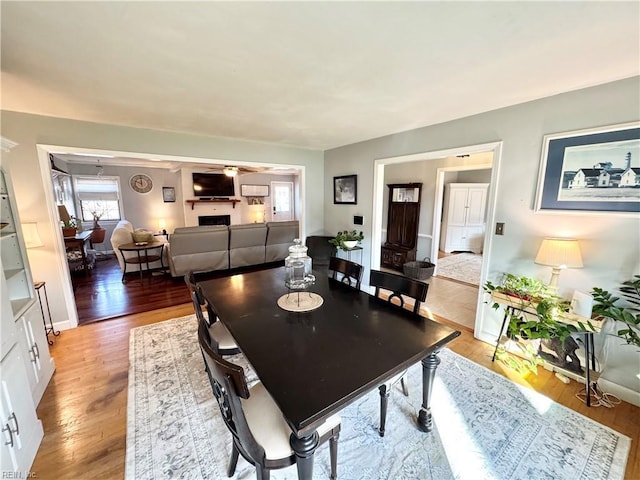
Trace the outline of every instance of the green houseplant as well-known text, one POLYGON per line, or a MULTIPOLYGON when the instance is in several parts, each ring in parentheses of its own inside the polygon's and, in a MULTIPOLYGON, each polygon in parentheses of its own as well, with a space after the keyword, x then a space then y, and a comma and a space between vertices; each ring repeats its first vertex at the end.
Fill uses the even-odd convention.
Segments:
POLYGON ((348 231, 347 230, 343 231, 339 231, 333 239, 328 241, 337 248, 347 251, 355 246, 365 238, 362 231, 358 232, 355 230, 348 231))
POLYGON ((633 279, 622 282, 621 287, 618 289, 626 301, 628 305, 622 305, 618 302, 622 299, 601 288, 594 287, 592 293, 594 300, 593 313, 599 317, 606 317, 621 323, 625 326, 617 330, 616 335, 621 338, 628 344, 640 348, 640 275, 635 275, 633 279))
POLYGON ((559 317, 562 313, 569 312, 570 302, 557 295, 554 290, 538 280, 523 276, 518 276, 506 273, 499 284, 494 284, 488 280, 483 286, 483 290, 492 295, 492 307, 496 310, 504 308, 508 316, 507 335, 508 339, 512 341, 518 356, 510 355, 506 348, 502 344, 498 349, 496 357, 515 369, 522 371, 526 370, 536 373, 536 366, 542 362, 539 347, 537 350, 530 344, 529 340, 542 340, 559 341, 563 348, 573 331, 594 329, 588 321, 586 325, 579 322, 577 326, 559 321, 559 317))
POLYGON ((71 216, 68 220, 61 220, 62 229, 63 233, 63 237, 67 238, 76 236, 77 230, 77 221, 75 217, 71 216))

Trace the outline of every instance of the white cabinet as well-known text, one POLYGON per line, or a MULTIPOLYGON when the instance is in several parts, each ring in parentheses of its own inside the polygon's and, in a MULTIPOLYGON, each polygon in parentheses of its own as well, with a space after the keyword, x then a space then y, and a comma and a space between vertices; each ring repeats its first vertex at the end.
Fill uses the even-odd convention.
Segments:
POLYGON ((48 345, 43 323, 41 310, 36 302, 15 322, 21 348, 21 352, 27 352, 24 356, 26 369, 33 400, 36 405, 38 404, 54 371, 54 364, 49 354, 48 345))
POLYGON ((1 445, 0 468, 1 472, 21 472, 24 476, 31 466, 43 436, 42 426, 36 415, 35 406, 39 401, 53 373, 54 365, 49 353, 43 321, 37 304, 32 280, 11 185, 4 171, 0 169, 0 269, 2 273, 0 280, 1 327, 0 400, 1 445))
POLYGON ((459 251, 471 251, 475 253, 481 253, 484 239, 485 227, 486 201, 489 184, 452 183, 445 186, 443 218, 440 241, 441 249, 446 252, 459 251))
MULTIPOLYGON (((36 415, 35 407, 28 384, 25 380, 25 372, 24 363, 19 345, 15 345, 1 362, 2 378, 0 385, 0 419, 2 431, 1 440, 0 467, 3 472, 20 472, 23 476, 29 471, 43 437, 43 427, 36 415)), ((27 478, 25 476, 12 478, 27 478)))

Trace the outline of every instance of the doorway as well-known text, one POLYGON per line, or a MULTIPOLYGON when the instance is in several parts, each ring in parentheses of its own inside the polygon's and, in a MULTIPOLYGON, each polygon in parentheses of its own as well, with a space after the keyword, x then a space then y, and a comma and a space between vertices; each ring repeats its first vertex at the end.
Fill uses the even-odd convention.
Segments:
POLYGON ((271 210, 271 221, 290 221, 294 219, 294 187, 293 182, 288 182, 272 181, 271 186, 272 201, 271 210))
MULTIPOLYGON (((410 175, 411 181, 418 181, 415 172, 420 171, 418 165, 412 172, 410 164, 418 162, 433 161, 458 158, 457 162, 450 166, 443 163, 441 167, 429 166, 429 162, 425 170, 436 169, 435 178, 421 178, 425 184, 435 185, 431 192, 423 197, 423 211, 432 208, 430 212, 421 211, 421 224, 419 232, 417 259, 421 260, 420 256, 429 257, 437 264, 445 179, 445 174, 449 172, 473 170, 487 170, 490 185, 487 197, 486 225, 493 225, 495 220, 496 187, 500 158, 501 142, 451 149, 376 160, 374 167, 374 206, 372 228, 372 246, 383 244, 385 239, 383 234, 384 194, 386 188, 385 183, 391 180, 395 182, 400 179, 387 177, 387 168, 400 164, 404 165, 401 172, 410 175), (468 162, 467 157, 476 155, 484 156, 487 161, 468 162), (430 198, 431 204, 425 203, 430 198)), ((473 291, 465 293, 465 302, 470 302, 473 307, 471 314, 473 318, 469 323, 474 331, 481 331, 483 291, 478 287, 471 287, 473 291)), ((479 285, 486 279, 487 266, 490 261, 492 238, 489 226, 485 231, 479 285)), ((381 253, 379 248, 372 247, 371 256, 371 269, 380 268, 381 253)), ((448 292, 442 300, 442 305, 451 305, 451 298, 457 296, 448 292)), ((435 314, 447 318, 447 312, 435 312, 435 314)), ((435 294, 437 289, 433 288, 428 295, 435 294)))

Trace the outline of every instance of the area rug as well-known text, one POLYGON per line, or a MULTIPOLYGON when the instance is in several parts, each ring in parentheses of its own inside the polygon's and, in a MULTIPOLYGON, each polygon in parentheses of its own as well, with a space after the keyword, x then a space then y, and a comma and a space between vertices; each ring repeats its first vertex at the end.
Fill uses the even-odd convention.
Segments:
POLYGON ((479 286, 482 260, 482 254, 464 253, 461 253, 437 259, 436 276, 448 278, 469 284, 479 286))
MULTIPOLYGON (((338 476, 341 480, 358 479, 501 479, 623 479, 630 444, 630 439, 445 349, 439 354, 442 362, 437 371, 433 395, 434 430, 427 434, 417 431, 414 421, 422 399, 421 365, 409 369, 409 397, 404 397, 399 389, 392 392, 389 404, 386 435, 382 439, 377 433, 379 417, 379 397, 377 388, 340 412, 342 424, 338 450, 338 476)), ((231 435, 226 429, 212 394, 197 341, 197 323, 193 315, 133 329, 131 333, 126 464, 125 479, 224 479, 231 449, 231 435)), ((315 452, 314 479, 328 479, 330 470, 328 444, 324 444, 315 452)), ((255 469, 241 457, 233 479, 255 479, 255 469)), ((297 479, 295 466, 271 472, 272 479, 297 479)), ((232 360, 242 364, 255 382, 255 376, 240 354, 232 360)))

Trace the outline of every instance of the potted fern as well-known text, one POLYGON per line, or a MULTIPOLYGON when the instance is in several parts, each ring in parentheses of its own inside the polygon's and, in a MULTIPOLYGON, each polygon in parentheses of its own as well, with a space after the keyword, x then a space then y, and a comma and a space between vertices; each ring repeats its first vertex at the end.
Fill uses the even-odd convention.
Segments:
POLYGON ((617 328, 616 335, 625 341, 627 345, 632 345, 640 349, 640 275, 635 275, 633 279, 623 282, 619 290, 627 304, 623 306, 620 302, 622 299, 601 288, 595 287, 592 292, 594 300, 593 314, 601 318, 609 318, 617 322, 617 328))

